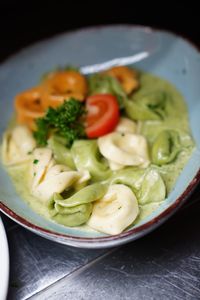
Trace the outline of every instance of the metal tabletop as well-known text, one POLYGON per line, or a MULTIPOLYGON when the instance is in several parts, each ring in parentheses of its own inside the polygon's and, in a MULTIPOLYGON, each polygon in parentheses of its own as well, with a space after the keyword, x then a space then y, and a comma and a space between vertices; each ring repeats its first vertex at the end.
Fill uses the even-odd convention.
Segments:
POLYGON ((132 299, 137 300, 148 299, 188 299, 200 299, 200 187, 198 187, 182 209, 157 230, 138 240, 117 248, 98 250, 79 249, 57 244, 36 235, 19 226, 2 215, 8 238, 10 253, 10 280, 8 298, 12 300, 33 299, 51 300, 68 299, 99 299, 132 299))

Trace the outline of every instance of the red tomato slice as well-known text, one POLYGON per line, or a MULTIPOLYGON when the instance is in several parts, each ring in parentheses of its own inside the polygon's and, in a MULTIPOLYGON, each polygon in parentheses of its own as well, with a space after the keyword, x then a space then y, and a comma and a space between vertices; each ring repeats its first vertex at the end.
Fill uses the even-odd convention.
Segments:
POLYGON ((97 94, 89 97, 86 101, 86 108, 88 112, 87 116, 86 117, 86 132, 88 137, 91 138, 96 138, 106 134, 114 130, 114 129, 119 121, 120 116, 118 103, 116 97, 110 94, 97 94))

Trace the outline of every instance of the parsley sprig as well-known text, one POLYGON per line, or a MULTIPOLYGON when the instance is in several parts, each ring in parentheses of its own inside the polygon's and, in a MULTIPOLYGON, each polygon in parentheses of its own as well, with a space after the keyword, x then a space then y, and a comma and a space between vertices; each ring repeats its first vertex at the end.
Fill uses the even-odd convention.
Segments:
POLYGON ((84 126, 83 122, 81 118, 85 113, 85 108, 83 104, 75 99, 71 98, 70 100, 64 102, 62 105, 55 109, 50 107, 47 111, 44 117, 36 119, 37 130, 34 132, 34 136, 39 146, 44 146, 47 144, 47 140, 51 132, 53 132, 65 138, 67 146, 71 146, 74 140, 86 137, 85 133, 84 126))

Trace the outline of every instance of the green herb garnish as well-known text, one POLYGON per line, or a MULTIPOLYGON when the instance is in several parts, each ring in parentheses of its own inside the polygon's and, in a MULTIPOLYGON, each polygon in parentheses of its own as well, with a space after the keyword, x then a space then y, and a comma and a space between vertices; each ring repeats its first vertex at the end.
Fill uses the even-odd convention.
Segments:
POLYGON ((85 109, 83 104, 75 99, 71 98, 70 100, 64 102, 62 105, 55 109, 50 107, 47 111, 45 116, 36 120, 37 129, 34 133, 34 136, 39 146, 44 146, 47 144, 47 140, 49 136, 52 131, 66 139, 66 145, 71 146, 74 140, 85 137, 85 132, 83 123, 81 118, 85 113, 85 109))
POLYGON ((33 164, 36 164, 40 161, 38 159, 34 159, 33 164))

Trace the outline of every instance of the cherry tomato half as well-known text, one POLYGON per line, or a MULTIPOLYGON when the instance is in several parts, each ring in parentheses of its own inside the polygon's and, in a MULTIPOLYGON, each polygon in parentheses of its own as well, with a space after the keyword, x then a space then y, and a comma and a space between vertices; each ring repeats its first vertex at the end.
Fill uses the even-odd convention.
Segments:
POLYGON ((116 97, 110 94, 97 94, 91 96, 87 98, 86 103, 87 114, 86 119, 86 132, 88 137, 91 138, 96 138, 106 134, 114 130, 114 129, 119 121, 120 116, 118 103, 116 97))

